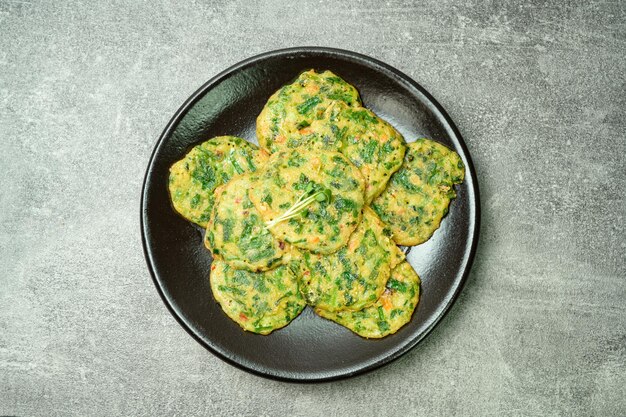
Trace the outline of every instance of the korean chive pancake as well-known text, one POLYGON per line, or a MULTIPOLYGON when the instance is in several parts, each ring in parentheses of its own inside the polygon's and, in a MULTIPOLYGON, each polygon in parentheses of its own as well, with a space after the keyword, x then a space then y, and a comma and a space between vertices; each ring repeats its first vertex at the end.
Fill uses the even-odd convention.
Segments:
POLYGON ((383 234, 383 224, 372 210, 365 206, 362 220, 346 245, 333 254, 324 256, 302 250, 302 259, 300 264, 301 274, 301 289, 308 304, 313 306, 317 309, 332 312, 347 310, 355 311, 360 310, 376 302, 385 289, 385 285, 390 276, 391 265, 398 263, 395 244, 383 234))
POLYGON ((255 272, 233 269, 225 262, 215 258, 211 267, 210 284, 214 298, 220 305, 225 314, 247 331, 264 335, 285 326, 298 316, 306 305, 299 291, 298 281, 290 268, 283 265, 269 271, 261 272, 255 272))
POLYGON ((306 128, 317 119, 324 118, 326 110, 336 101, 340 101, 349 106, 360 106, 361 102, 358 92, 354 87, 330 71, 318 73, 313 70, 302 72, 293 83, 283 86, 271 96, 257 118, 256 131, 260 146, 271 153, 301 144, 298 132, 306 132, 306 128))
POLYGON ((349 311, 329 312, 322 309, 315 309, 316 313, 322 317, 337 322, 363 338, 381 338, 395 333, 403 326, 409 322, 418 303, 420 290, 420 278, 407 261, 399 264, 392 272, 391 276, 386 285, 386 289, 381 296, 373 305, 358 311, 349 311))
POLYGON ((214 255, 219 257, 235 269, 246 269, 252 271, 264 271, 272 268, 279 264, 285 252, 286 244, 277 240, 265 227, 264 222, 248 196, 248 192, 255 180, 256 172, 235 176, 227 183, 217 188, 215 192, 216 198, 212 214, 205 233, 205 245, 214 255))
POLYGON ((456 197, 453 185, 463 183, 465 168, 458 154, 439 143, 428 139, 420 139, 409 144, 403 165, 391 178, 387 187, 381 195, 374 200, 371 206, 381 218, 391 232, 394 240, 397 244, 411 246, 426 242, 439 227, 443 217, 447 214, 450 201, 456 197))
POLYGON ((249 197, 265 222, 276 222, 281 219, 286 219, 272 225, 269 230, 277 239, 287 242, 299 248, 323 254, 333 253, 346 244, 351 234, 360 222, 362 209, 364 205, 364 181, 358 169, 339 152, 299 148, 291 150, 274 153, 259 174, 259 179, 250 190, 249 197), (322 195, 326 195, 323 201, 314 198, 322 195), (306 206, 300 205, 304 201, 306 206))
POLYGON ((170 196, 174 209, 186 219, 203 227, 207 226, 212 210, 214 202, 214 190, 219 186, 229 181, 233 175, 253 172, 267 161, 268 157, 267 153, 256 146, 240 138, 229 136, 219 136, 211 139, 193 148, 185 156, 170 167, 170 171, 168 185, 170 196))
POLYGON ((326 146, 333 146, 338 148, 353 164, 359 168, 366 182, 366 191, 365 200, 367 205, 383 191, 392 174, 401 167, 406 149, 405 141, 403 137, 395 128, 368 109, 361 107, 350 107, 338 101, 326 114, 325 118, 314 121, 307 131, 313 138, 308 141, 326 146))

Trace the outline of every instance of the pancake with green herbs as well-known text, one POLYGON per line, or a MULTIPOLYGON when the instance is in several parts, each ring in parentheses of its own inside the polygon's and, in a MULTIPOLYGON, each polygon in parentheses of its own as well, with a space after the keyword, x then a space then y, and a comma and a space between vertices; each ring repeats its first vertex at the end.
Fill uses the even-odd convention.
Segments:
POLYGON ((373 202, 371 206, 385 223, 392 234, 393 239, 400 245, 417 245, 428 240, 439 227, 443 217, 447 214, 450 201, 456 197, 454 185, 463 183, 465 168, 458 154, 439 143, 426 139, 420 139, 415 142, 409 144, 403 165, 392 177, 385 191, 377 198, 373 202))
POLYGON ((300 75, 296 81, 283 87, 272 96, 257 119, 257 134, 260 145, 270 152, 303 146, 310 148, 317 147, 341 152, 360 169, 366 182, 366 203, 370 203, 374 198, 382 192, 391 175, 401 166, 405 150, 405 141, 401 134, 389 124, 369 110, 362 107, 357 90, 352 86, 329 71, 319 74, 311 70, 300 75))
POLYGON ((368 204, 383 191, 391 175, 399 169, 402 164, 406 148, 405 141, 402 135, 388 123, 366 108, 348 106, 343 103, 337 102, 326 113, 327 117, 313 122, 309 129, 311 137, 309 141, 313 143, 323 144, 338 143, 340 152, 346 156, 353 164, 359 168, 366 182, 366 193, 365 200, 368 204))
POLYGON ((325 256, 304 251, 302 252, 301 271, 302 290, 307 303, 318 309, 333 312, 345 310, 355 311, 360 310, 376 302, 383 292, 391 271, 391 264, 397 264, 399 260, 395 244, 383 234, 383 224, 369 207, 365 207, 363 211, 363 219, 348 241, 347 245, 332 254, 325 256))
POLYGON ((385 290, 381 296, 373 305, 358 311, 349 311, 329 312, 322 309, 315 309, 316 313, 322 317, 336 322, 351 330, 360 336, 366 338, 381 338, 395 333, 410 320, 419 300, 420 284, 420 279, 409 263, 405 261, 400 264, 393 270, 390 278, 387 282, 385 290))
POLYGON ((222 260, 214 259, 211 269, 210 283, 214 298, 220 305, 223 311, 246 331, 265 335, 285 326, 298 316, 306 305, 300 293, 298 281, 290 268, 283 265, 269 271, 261 272, 255 272, 234 269, 222 260))
POLYGON ((215 192, 216 199, 211 217, 205 235, 205 245, 214 255, 219 257, 236 269, 245 269, 253 271, 264 271, 272 268, 279 264, 285 252, 286 244, 277 240, 265 227, 263 220, 249 198, 248 193, 258 173, 248 173, 233 177, 229 182, 217 188, 215 192))
POLYGON ((233 175, 253 172, 267 161, 268 157, 267 153, 256 146, 240 138, 229 136, 222 136, 213 138, 191 149, 184 158, 171 165, 168 185, 171 201, 176 211, 188 220, 206 228, 214 203, 214 190, 219 186, 229 181, 233 175))
POLYGON ((268 230, 278 239, 290 243, 299 248, 323 254, 333 253, 346 244, 351 234, 360 222, 362 209, 364 205, 364 181, 358 169, 341 154, 337 152, 299 148, 294 150, 275 152, 259 174, 259 178, 249 192, 249 197, 266 223, 268 230))
POLYGON ((358 90, 330 71, 318 73, 313 70, 302 72, 293 83, 283 86, 270 97, 257 119, 257 126, 256 131, 260 146, 264 148, 271 153, 300 145, 304 136, 308 134, 308 127, 316 120, 324 117, 330 105, 339 100, 349 106, 361 106, 358 90))

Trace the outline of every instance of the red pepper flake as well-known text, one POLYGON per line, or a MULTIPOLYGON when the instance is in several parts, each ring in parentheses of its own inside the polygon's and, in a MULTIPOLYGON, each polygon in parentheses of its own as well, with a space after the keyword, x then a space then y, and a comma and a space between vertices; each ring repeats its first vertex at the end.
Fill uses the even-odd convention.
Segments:
POLYGON ((247 321, 248 319, 248 318, 242 311, 239 315, 239 318, 244 321, 247 321))
POLYGON ((213 265, 212 263, 211 268, 212 271, 216 269, 216 265, 214 263, 213 265))
POLYGON ((241 198, 236 198, 235 201, 236 205, 237 204, 241 203, 241 198))
POLYGON ((308 270, 304 271, 303 274, 304 276, 308 276, 310 275, 310 271, 308 270))
POLYGON ((282 251, 285 247, 285 243, 283 241, 279 241, 279 247, 282 251))

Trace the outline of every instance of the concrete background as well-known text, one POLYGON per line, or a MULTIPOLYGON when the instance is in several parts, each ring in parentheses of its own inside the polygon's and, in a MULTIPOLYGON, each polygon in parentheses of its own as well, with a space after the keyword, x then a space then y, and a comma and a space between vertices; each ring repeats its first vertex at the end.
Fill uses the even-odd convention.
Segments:
POLYGON ((519 2, 479 1, 298 2, 286 8, 280 2, 120 1, 0 1, 0 415, 250 415, 376 416, 393 415, 626 415, 626 118, 626 3, 618 1, 519 2), (267 50, 300 45, 334 46, 365 53, 393 65, 423 84, 449 112, 464 136, 478 172, 483 212, 480 244, 468 285, 449 315, 425 341, 400 360, 373 373, 353 379, 318 385, 287 384, 252 376, 217 359, 192 340, 168 313, 151 282, 141 249, 139 206, 142 177, 155 141, 172 114, 193 91, 213 75, 244 58, 267 50))

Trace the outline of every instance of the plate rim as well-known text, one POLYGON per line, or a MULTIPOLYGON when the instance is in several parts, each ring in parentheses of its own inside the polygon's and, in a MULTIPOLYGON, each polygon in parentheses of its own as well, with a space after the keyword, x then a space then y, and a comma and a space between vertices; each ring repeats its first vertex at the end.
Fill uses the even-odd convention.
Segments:
POLYGON ((286 382, 307 383, 327 382, 345 379, 370 372, 394 361, 411 350, 431 333, 452 308, 466 284, 475 256, 479 238, 481 213, 479 187, 472 159, 461 134, 449 115, 434 97, 422 86, 403 72, 375 58, 356 52, 338 48, 314 46, 299 46, 273 50, 254 55, 231 66, 209 79, 187 98, 170 119, 155 144, 149 158, 141 189, 140 214, 140 223, 143 251, 147 266, 158 293, 170 313, 187 333, 202 346, 214 355, 227 363, 245 371, 262 377, 286 382), (423 332, 397 350, 375 362, 344 372, 337 372, 322 376, 318 374, 299 371, 289 373, 298 377, 266 372, 245 365, 225 355, 203 339, 187 324, 182 315, 170 301, 161 285, 153 266, 153 257, 147 241, 149 231, 146 224, 147 208, 147 192, 151 174, 153 172, 156 155, 171 132, 190 108, 210 90, 231 75, 259 61, 295 54, 325 54, 349 59, 370 67, 379 67, 417 90, 426 98, 427 104, 432 105, 431 111, 437 112, 449 134, 454 136, 466 159, 466 169, 471 180, 474 197, 467 202, 474 212, 474 217, 469 219, 474 230, 469 236, 471 243, 465 267, 453 293, 443 299, 443 307, 423 332))

